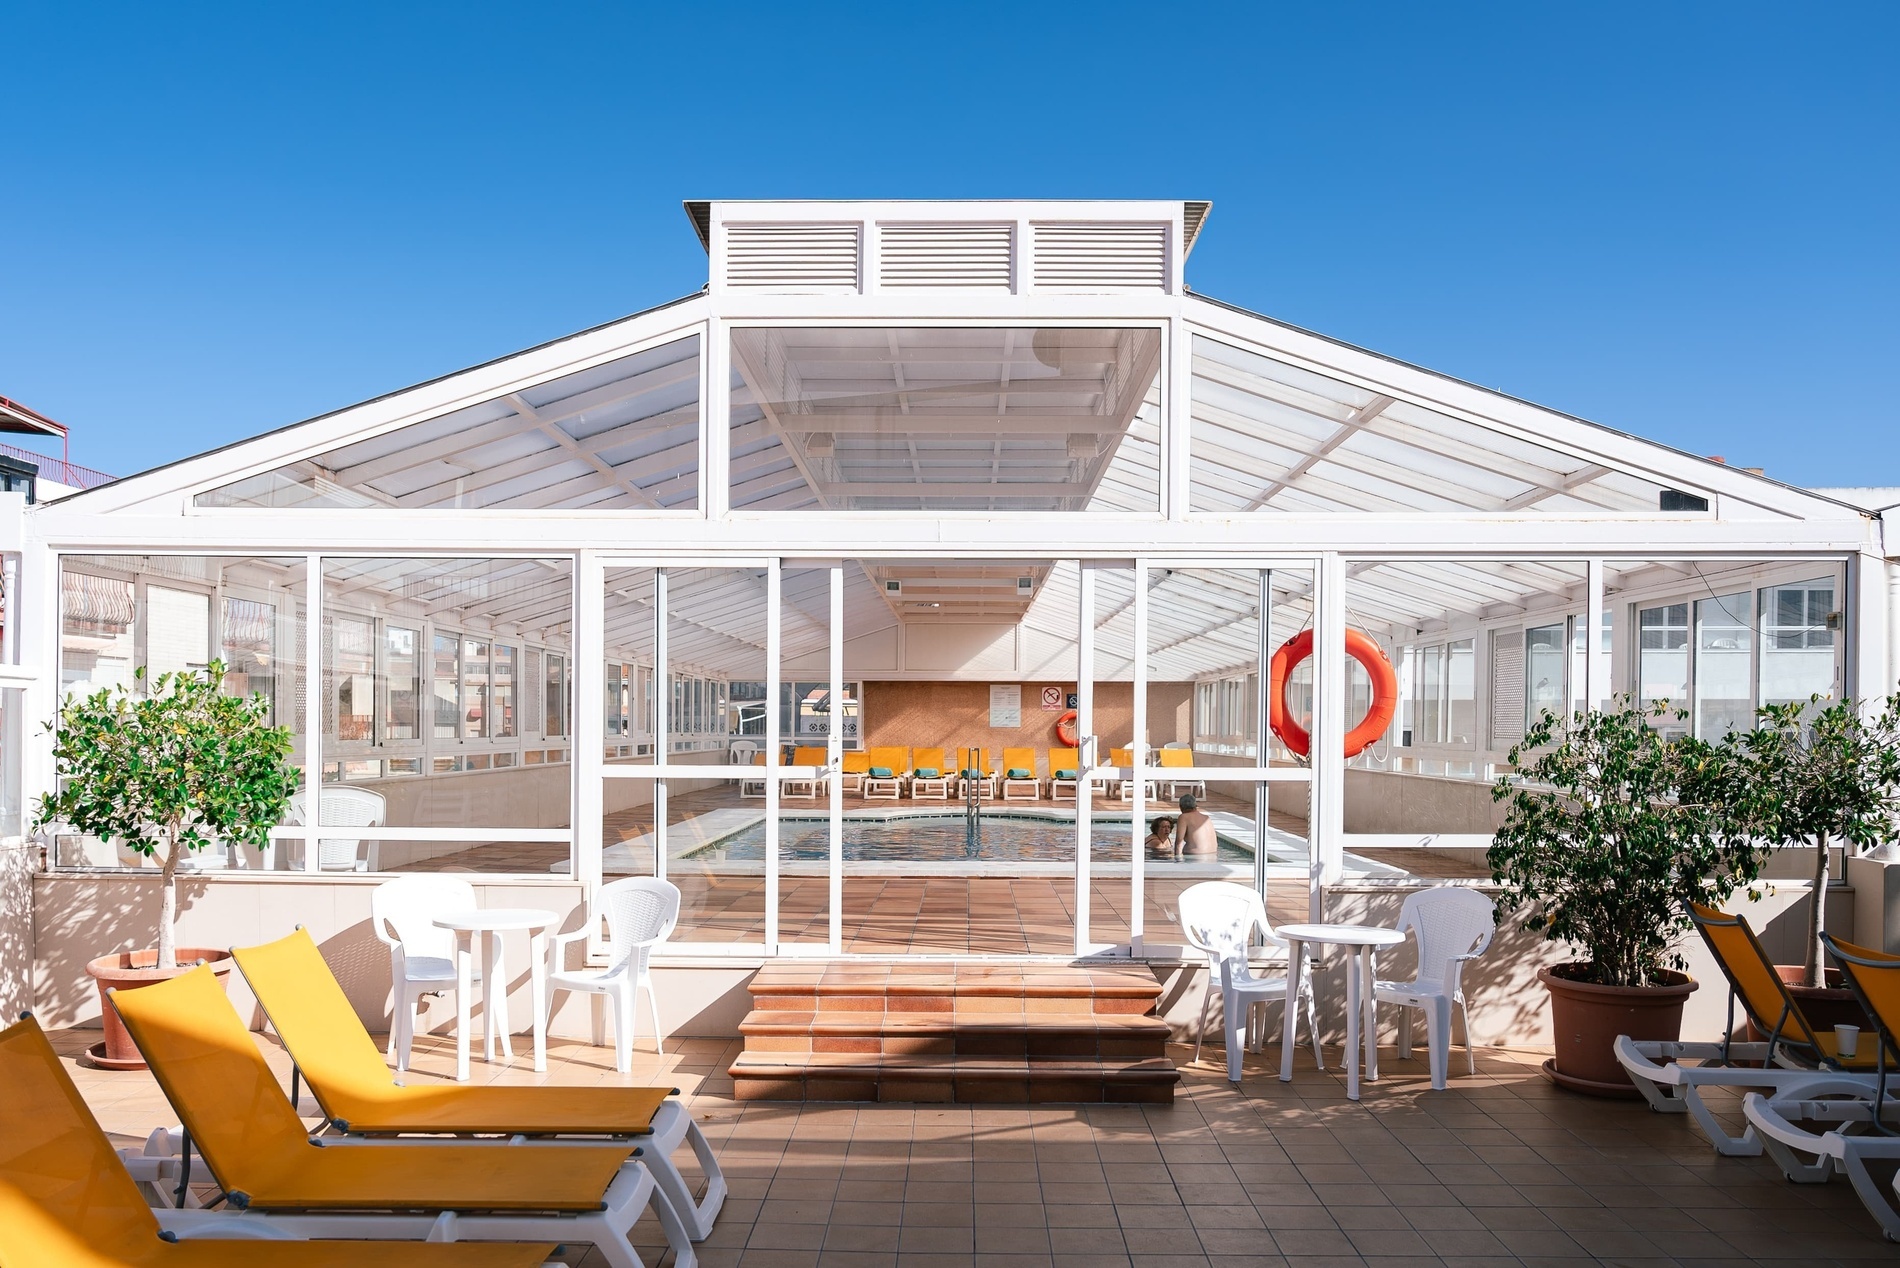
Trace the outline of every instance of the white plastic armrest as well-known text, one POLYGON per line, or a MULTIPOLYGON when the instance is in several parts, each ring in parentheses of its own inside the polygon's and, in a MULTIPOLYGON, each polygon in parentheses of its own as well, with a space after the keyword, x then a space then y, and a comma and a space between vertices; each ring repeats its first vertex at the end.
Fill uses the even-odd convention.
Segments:
POLYGON ((570 933, 559 933, 550 935, 549 944, 552 949, 558 950, 587 937, 589 929, 583 928, 570 933))
POLYGON ((392 937, 385 927, 384 922, 376 918, 372 923, 372 929, 378 940, 393 951, 401 951, 402 945, 400 938, 392 937))

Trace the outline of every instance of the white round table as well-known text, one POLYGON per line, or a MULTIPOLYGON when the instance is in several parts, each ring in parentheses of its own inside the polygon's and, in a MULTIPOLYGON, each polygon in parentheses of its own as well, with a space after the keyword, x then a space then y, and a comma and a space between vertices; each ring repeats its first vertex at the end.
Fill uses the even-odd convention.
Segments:
POLYGON ((498 1054, 512 1058, 506 1003, 508 988, 503 963, 501 934, 520 930, 530 934, 529 962, 531 987, 534 1070, 546 1071, 546 948, 548 930, 560 919, 554 911, 531 908, 496 908, 450 911, 435 917, 433 924, 456 935, 457 1009, 457 1081, 469 1080, 469 1038, 473 967, 472 941, 479 934, 484 940, 483 992, 484 1014, 484 1061, 495 1061, 498 1054))
POLYGON ((1378 948, 1397 945, 1405 940, 1405 935, 1391 928, 1343 924, 1293 924, 1277 926, 1274 932, 1289 943, 1289 971, 1280 1078, 1284 1082, 1291 1081, 1297 1014, 1292 1002, 1298 998, 1305 944, 1341 946, 1349 949, 1347 1039, 1344 1056, 1349 1100, 1360 1099, 1360 1068, 1359 1051, 1363 1020, 1365 1077, 1377 1080, 1377 1042, 1373 1008, 1374 957, 1378 948))

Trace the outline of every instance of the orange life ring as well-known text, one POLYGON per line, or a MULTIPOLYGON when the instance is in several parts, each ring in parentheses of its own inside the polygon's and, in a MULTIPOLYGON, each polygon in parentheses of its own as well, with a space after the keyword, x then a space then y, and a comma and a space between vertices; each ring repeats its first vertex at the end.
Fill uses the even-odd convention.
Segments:
POLYGON ((1065 747, 1073 748, 1077 747, 1078 737, 1077 725, 1079 718, 1078 710, 1071 709, 1061 715, 1054 724, 1055 734, 1065 747))
MULTIPOLYGON (((1360 630, 1348 629, 1344 645, 1348 654, 1365 668, 1372 685, 1372 703, 1364 719, 1346 734, 1344 749, 1346 758, 1354 757, 1385 734, 1395 715, 1398 701, 1397 674, 1376 641, 1360 630)), ((1286 696, 1293 669, 1313 653, 1314 633, 1310 628, 1292 637, 1275 652, 1270 665, 1269 721, 1272 729, 1293 753, 1306 757, 1311 745, 1310 733, 1292 718, 1286 696)))

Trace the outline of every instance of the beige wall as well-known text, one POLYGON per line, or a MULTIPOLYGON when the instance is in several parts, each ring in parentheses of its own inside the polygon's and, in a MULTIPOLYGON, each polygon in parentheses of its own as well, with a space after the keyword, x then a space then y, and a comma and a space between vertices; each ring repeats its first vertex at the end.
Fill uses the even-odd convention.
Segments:
MULTIPOLYGON (((997 758, 1005 747, 1031 747, 1037 752, 1039 773, 1045 776, 1046 749, 1060 746, 1053 729, 1063 710, 1045 711, 1039 707, 1043 687, 1054 687, 1066 695, 1075 691, 1074 682, 1022 682, 1021 726, 1013 729, 989 727, 989 683, 974 682, 869 682, 863 683, 863 714, 866 746, 949 747, 987 746, 997 758)), ((1156 746, 1190 739, 1191 683, 1151 683, 1148 700, 1149 741, 1156 746)), ((1102 683, 1095 686, 1095 726, 1104 743, 1112 747, 1126 744, 1133 733, 1133 696, 1131 683, 1102 683)))
POLYGON ((1505 807, 1492 802, 1490 782, 1483 781, 1347 768, 1344 792, 1344 831, 1348 833, 1381 834, 1492 834, 1501 824, 1505 807))

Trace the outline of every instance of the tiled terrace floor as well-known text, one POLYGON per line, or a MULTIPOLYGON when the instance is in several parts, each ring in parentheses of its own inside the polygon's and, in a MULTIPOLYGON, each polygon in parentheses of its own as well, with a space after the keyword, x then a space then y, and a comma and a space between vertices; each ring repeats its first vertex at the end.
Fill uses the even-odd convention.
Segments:
MULTIPOLYGON (((739 1041, 681 1040, 661 1059, 642 1044, 630 1082, 681 1085, 721 1154, 733 1193, 699 1260, 708 1268, 1405 1268, 1417 1266, 1834 1264, 1900 1261, 1842 1181, 1811 1187, 1786 1184, 1766 1159, 1718 1158, 1683 1119, 1656 1116, 1638 1104, 1581 1099, 1552 1089, 1535 1070, 1544 1053, 1491 1051, 1446 1093, 1428 1091, 1422 1062, 1381 1055, 1383 1077, 1358 1105, 1346 1101, 1338 1072, 1317 1073, 1304 1053, 1293 1083, 1283 1086, 1256 1057, 1237 1091, 1213 1061, 1190 1067, 1191 1048, 1172 1050, 1186 1077, 1174 1107, 999 1107, 734 1103, 726 1070, 739 1041)), ((80 1067, 74 1074, 105 1127, 130 1142, 169 1117, 148 1074, 108 1074, 80 1067)), ((475 1064, 475 1078, 585 1085, 618 1081, 604 1050, 555 1043, 548 1074, 475 1064)), ((650 1219, 639 1239, 649 1265, 670 1263, 650 1219)), ((432 1074, 447 1069, 453 1050, 436 1040, 418 1064, 432 1074)), ((75 1054, 97 1031, 56 1035, 62 1051, 75 1054)))

